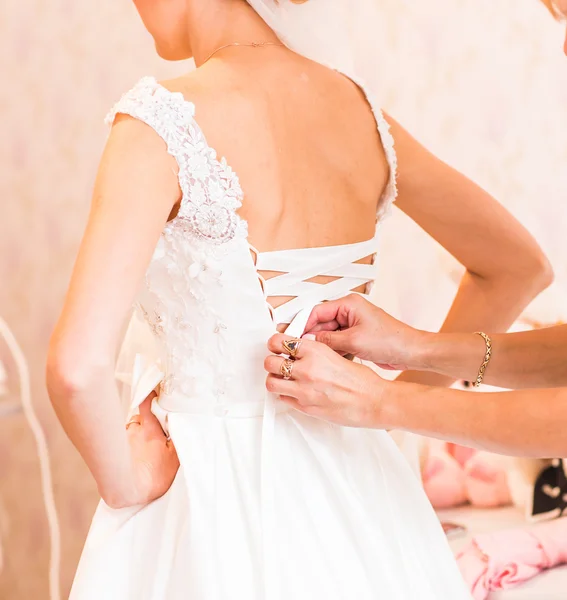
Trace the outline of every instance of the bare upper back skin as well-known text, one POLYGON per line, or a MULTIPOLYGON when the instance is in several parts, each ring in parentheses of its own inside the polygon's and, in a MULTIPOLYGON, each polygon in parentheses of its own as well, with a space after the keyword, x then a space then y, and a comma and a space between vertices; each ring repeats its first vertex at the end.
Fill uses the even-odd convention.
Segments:
POLYGON ((309 247, 351 243, 368 239, 374 235, 377 203, 387 182, 389 171, 372 110, 361 90, 344 76, 286 50, 267 52, 243 49, 244 53, 231 60, 213 60, 185 77, 163 83, 168 89, 180 92, 196 105, 196 120, 204 132, 210 146, 226 159, 239 176, 245 199, 239 214, 249 222, 250 243, 263 251, 296 247, 309 247))

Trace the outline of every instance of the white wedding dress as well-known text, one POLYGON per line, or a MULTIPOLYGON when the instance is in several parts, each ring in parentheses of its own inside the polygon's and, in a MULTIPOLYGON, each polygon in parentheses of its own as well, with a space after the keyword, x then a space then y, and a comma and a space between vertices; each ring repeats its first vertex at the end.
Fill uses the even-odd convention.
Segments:
MULTIPOLYGON (((74 600, 461 600, 470 599, 438 521, 418 481, 387 432, 335 426, 297 413, 266 392, 263 362, 267 352, 266 343, 279 323, 289 323, 293 335, 301 334, 310 309, 319 302, 342 295, 374 279, 376 266, 352 263, 378 251, 378 237, 357 244, 261 253, 249 246, 246 223, 236 214, 243 197, 236 173, 208 145, 195 120, 195 105, 159 85, 153 78, 144 78, 118 102, 107 121, 112 122, 116 113, 126 113, 148 124, 161 136, 178 164, 183 200, 177 217, 165 226, 135 307, 151 328, 162 352, 158 360, 137 362, 131 400, 136 406, 161 378, 161 394, 153 409, 175 444, 182 467, 167 495, 146 506, 114 511, 101 502, 93 521, 70 596, 74 600), (295 296, 293 300, 274 311, 266 300, 271 296, 295 296), (318 274, 336 278, 326 285, 304 282, 318 274), (257 272, 265 270, 283 273, 265 282, 257 272)), ((373 107, 391 169, 391 180, 379 205, 381 215, 395 198, 395 154, 390 133, 378 107, 373 107)))

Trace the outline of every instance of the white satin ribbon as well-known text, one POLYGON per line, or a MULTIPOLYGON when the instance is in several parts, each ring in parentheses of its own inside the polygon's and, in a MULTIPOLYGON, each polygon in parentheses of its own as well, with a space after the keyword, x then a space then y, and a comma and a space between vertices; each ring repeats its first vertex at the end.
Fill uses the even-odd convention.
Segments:
MULTIPOLYGON (((277 575, 278 571, 277 560, 277 554, 275 546, 277 540, 275 498, 275 479, 276 475, 275 446, 275 435, 276 417, 279 407, 276 395, 266 392, 265 396, 261 456, 261 505, 263 540, 264 566, 264 599, 269 600, 278 600, 280 596, 277 575)), ((298 313, 286 329, 286 335, 299 338, 303 335, 305 327, 315 305, 304 308, 298 313)))

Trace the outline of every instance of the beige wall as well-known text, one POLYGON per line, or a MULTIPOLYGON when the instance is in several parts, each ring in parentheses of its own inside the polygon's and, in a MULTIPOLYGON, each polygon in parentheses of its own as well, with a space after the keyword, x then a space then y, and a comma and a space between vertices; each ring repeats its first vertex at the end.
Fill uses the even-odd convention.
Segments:
MULTIPOLYGON (((34 401, 47 432, 52 458, 58 507, 63 527, 63 589, 67 592, 96 499, 94 486, 72 447, 65 439, 49 408, 43 384, 43 367, 47 340, 60 306, 87 212, 91 185, 106 132, 101 122, 107 109, 140 75, 153 74, 163 78, 182 71, 187 65, 166 65, 155 57, 150 39, 142 28, 129 1, 3 0, 0 9, 0 40, 3 66, 0 90, 0 315, 7 319, 22 344, 31 367, 34 401)), ((387 13, 389 37, 384 40, 384 61, 397 58, 396 76, 385 66, 384 92, 388 109, 435 151, 488 187, 536 233, 552 256, 563 286, 567 281, 563 235, 567 228, 567 204, 564 200, 567 187, 567 110, 567 67, 560 53, 560 32, 532 0, 464 0, 450 5, 444 0, 419 1, 401 20, 387 13)), ((40 495, 38 464, 30 431, 21 416, 0 420, 0 529, 4 550, 4 565, 0 575, 0 598, 12 600, 47 599, 47 528, 40 495)), ((435 294, 447 301, 453 264, 398 214, 385 229, 384 277, 377 289, 387 306, 418 323, 434 322, 439 316, 435 294), (409 301, 410 282, 421 294, 422 302, 409 301)), ((552 319, 563 311, 559 286, 535 306, 536 313, 552 319)), ((12 401, 17 399, 13 366, 8 363, 12 401)), ((384 0, 385 11, 390 9, 394 0, 384 0)), ((2 343, 0 357, 6 358, 2 343)))

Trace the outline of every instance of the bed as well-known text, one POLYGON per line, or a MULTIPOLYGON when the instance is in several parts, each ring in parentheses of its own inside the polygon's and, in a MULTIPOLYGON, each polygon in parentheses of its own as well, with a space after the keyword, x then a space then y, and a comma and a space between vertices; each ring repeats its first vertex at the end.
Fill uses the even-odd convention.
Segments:
MULTIPOLYGON (((442 521, 449 521, 466 526, 468 531, 466 536, 457 537, 450 542, 455 553, 465 546, 474 534, 495 531, 515 527, 527 527, 523 514, 513 507, 485 510, 468 507, 463 507, 456 509, 440 511, 439 515, 442 521)), ((491 594, 488 600, 567 600, 567 566, 562 566, 545 572, 520 587, 511 590, 491 594)))

